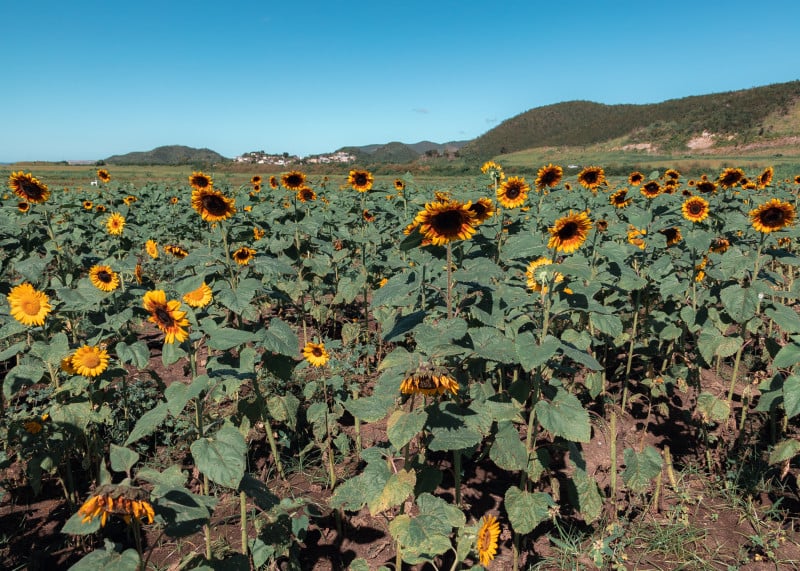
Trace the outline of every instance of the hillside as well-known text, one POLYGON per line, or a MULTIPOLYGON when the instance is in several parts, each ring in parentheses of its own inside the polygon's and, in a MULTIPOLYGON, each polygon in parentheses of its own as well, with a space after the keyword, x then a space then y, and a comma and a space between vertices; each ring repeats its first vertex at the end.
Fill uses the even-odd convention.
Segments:
POLYGON ((453 141, 445 143, 436 143, 429 141, 421 141, 413 144, 407 144, 399 142, 392 142, 385 144, 375 144, 360 146, 348 146, 338 150, 350 153, 356 156, 361 164, 389 163, 398 164, 409 163, 425 157, 453 154, 470 141, 453 141))
POLYGON ((689 149, 695 150, 768 143, 772 139, 800 134, 800 80, 743 90, 675 99, 653 104, 636 105, 630 104, 608 105, 586 101, 569 101, 532 109, 511 118, 465 145, 459 153, 464 157, 475 161, 532 148, 555 147, 582 147, 613 141, 618 149, 673 153, 689 149))
POLYGON ((205 148, 201 149, 177 145, 163 146, 145 152, 133 152, 122 155, 114 155, 103 160, 106 164, 121 165, 214 165, 230 161, 214 151, 205 148))

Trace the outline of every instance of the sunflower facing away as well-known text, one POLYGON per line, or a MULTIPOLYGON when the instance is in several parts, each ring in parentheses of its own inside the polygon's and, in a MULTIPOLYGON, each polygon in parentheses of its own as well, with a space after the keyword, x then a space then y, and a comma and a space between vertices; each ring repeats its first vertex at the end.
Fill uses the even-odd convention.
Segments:
POLYGON ((609 203, 617 208, 624 208, 628 206, 632 203, 633 199, 627 196, 628 190, 627 188, 621 188, 609 196, 609 203))
POLYGON ((680 229, 676 227, 671 227, 660 230, 659 233, 665 236, 666 240, 666 245, 669 247, 678 244, 682 239, 682 235, 680 229))
POLYGON ((9 185, 14 193, 18 197, 31 203, 44 203, 50 196, 50 192, 47 185, 41 182, 30 173, 20 172, 12 172, 9 178, 9 185))
POLYGON ((111 178, 110 174, 109 174, 108 170, 104 169, 99 169, 96 173, 97 177, 103 182, 106 183, 110 182, 111 178))
POLYGON ((479 561, 482 566, 487 566, 494 558, 497 552, 498 544, 498 540, 500 533, 500 527, 496 517, 488 514, 482 517, 476 540, 476 549, 478 553, 479 561))
POLYGON ((638 171, 635 171, 629 174, 628 180, 629 184, 633 186, 637 186, 644 181, 644 174, 638 171))
POLYGON ((143 303, 144 307, 150 314, 149 321, 158 327, 161 331, 165 333, 165 343, 181 342, 188 338, 188 332, 184 327, 188 326, 189 322, 186 316, 186 312, 180 310, 181 303, 177 300, 173 300, 167 301, 164 290, 154 290, 146 293, 143 297, 143 303))
POLYGON ((185 294, 182 299, 188 306, 195 308, 201 308, 206 306, 211 302, 213 297, 211 289, 204 281, 199 287, 185 294))
POLYGON ((627 239, 629 243, 637 247, 643 251, 646 247, 646 242, 643 238, 646 234, 646 230, 642 229, 640 230, 633 226, 629 226, 627 233, 627 239))
POLYGON ((269 184, 272 189, 276 189, 279 187, 279 183, 277 177, 273 176, 271 176, 270 175, 269 184))
POLYGON ((556 220, 553 227, 548 229, 551 236, 548 243, 548 247, 567 254, 576 251, 585 241, 592 226, 591 221, 585 211, 573 214, 571 209, 568 214, 556 220))
POLYGON ((530 290, 546 294, 548 290, 548 285, 552 279, 553 284, 563 281, 563 276, 560 272, 555 272, 551 275, 546 267, 553 264, 552 259, 541 256, 537 259, 530 262, 526 270, 527 285, 530 290))
POLYGON ((112 235, 122 235, 126 220, 120 213, 116 212, 110 215, 106 220, 106 228, 108 233, 112 235))
POLYGON ((46 317, 50 312, 52 308, 49 302, 49 298, 44 292, 38 291, 29 283, 25 282, 13 288, 10 292, 7 297, 12 317, 24 325, 29 326, 39 326, 43 325, 46 317))
POLYGON ((684 201, 681 208, 683 216, 686 220, 696 223, 701 222, 707 218, 709 214, 709 203, 704 198, 697 196, 693 196, 684 201))
POLYGON ((122 485, 105 484, 98 487, 93 494, 81 507, 77 512, 82 516, 82 523, 87 523, 98 517, 102 527, 106 522, 109 514, 120 515, 127 524, 134 520, 138 523, 153 523, 155 514, 152 505, 147 499, 147 492, 141 489, 122 485))
POLYGON ((450 375, 437 373, 426 368, 422 368, 403 380, 401 384, 400 390, 402 394, 420 394, 428 396, 439 395, 449 392, 456 395, 458 394, 459 386, 458 382, 450 375))
POLYGON ((213 187, 213 181, 211 177, 207 175, 200 171, 192 172, 192 174, 189 178, 189 183, 194 189, 199 190, 209 189, 213 187))
POLYGON ((727 251, 730 246, 730 241, 725 238, 715 238, 712 242, 710 248, 709 246, 709 251, 715 253, 722 254, 727 251))
POLYGON ((297 189, 296 195, 297 199, 304 203, 316 200, 317 196, 313 189, 307 186, 304 186, 298 190, 297 189))
POLYGON ((92 284, 99 289, 106 292, 111 292, 118 288, 120 283, 119 275, 110 268, 112 267, 105 265, 95 265, 90 268, 89 273, 89 277, 92 284))
POLYGON ((551 188, 559 184, 563 176, 563 170, 561 166, 550 164, 540 168, 537 172, 537 177, 535 181, 535 185, 538 190, 543 190, 546 186, 551 188))
POLYGON ((193 189, 191 201, 192 207, 201 217, 204 221, 211 222, 215 222, 225 220, 231 217, 236 211, 234 206, 235 200, 226 196, 221 192, 209 187, 204 189, 193 189))
POLYGON ((741 180, 745 178, 745 174, 743 170, 739 168, 725 168, 719 177, 718 182, 724 189, 728 189, 737 185, 741 180))
POLYGON ((247 265, 255 256, 257 250, 244 246, 242 246, 233 252, 232 256, 236 263, 240 265, 247 265))
POLYGON ((511 209, 521 206, 525 201, 530 190, 530 185, 528 185, 523 177, 511 177, 500 185, 496 192, 496 196, 498 201, 503 207, 511 209))
POLYGON ((145 242, 145 249, 148 255, 153 259, 158 259, 159 255, 157 243, 154 240, 150 239, 145 242))
POLYGON ((469 239, 475 232, 474 213, 470 210, 471 202, 463 203, 456 200, 442 200, 426 204, 424 209, 419 212, 413 222, 419 226, 419 232, 434 245, 444 245, 456 239, 469 239))
POLYGON ((305 185, 306 175, 300 171, 293 170, 282 175, 281 182, 284 187, 289 190, 297 191, 305 185))
POLYGON ((598 187, 606 183, 604 168, 595 166, 590 166, 584 168, 578 175, 577 180, 583 187, 596 192, 598 187))
POLYGON ((309 363, 315 367, 320 367, 325 365, 329 359, 329 355, 325 348, 323 343, 319 343, 307 342, 302 351, 303 356, 309 363))
POLYGON ((750 211, 749 216, 754 229, 759 232, 766 233, 777 231, 794 224, 796 213, 795 207, 790 203, 777 199, 773 199, 750 211))
POLYGON ((482 223, 493 216, 495 213, 495 208, 492 200, 487 197, 482 197, 469 206, 469 210, 474 213, 474 218, 473 222, 477 225, 482 223))
POLYGON ((349 171, 348 182, 353 188, 359 192, 365 192, 371 189, 374 181, 374 177, 369 171, 353 169, 349 171))
POLYGON ((82 375, 86 377, 95 377, 100 375, 108 368, 109 356, 106 350, 96 346, 84 345, 75 352, 71 358, 71 363, 76 374, 82 375))

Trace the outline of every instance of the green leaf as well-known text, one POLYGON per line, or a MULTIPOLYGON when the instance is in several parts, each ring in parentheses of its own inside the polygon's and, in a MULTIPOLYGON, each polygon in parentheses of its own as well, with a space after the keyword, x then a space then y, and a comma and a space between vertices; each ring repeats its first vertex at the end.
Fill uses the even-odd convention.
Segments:
POLYGON ((189 356, 179 343, 170 343, 164 342, 162 348, 162 362, 165 367, 167 367, 175 363, 182 358, 189 356))
POLYGON ((771 307, 767 307, 763 312, 774 321, 785 333, 789 334, 800 333, 800 317, 794 309, 786 306, 776 301, 773 301, 771 307))
POLYGON ((619 316, 612 314, 603 314, 595 312, 590 312, 590 323, 602 333, 614 339, 623 333, 623 325, 619 316))
POLYGON ((517 352, 518 361, 526 371, 531 371, 544 364, 555 355, 561 344, 557 338, 551 335, 546 335, 541 344, 538 344, 535 339, 533 333, 526 331, 519 334, 514 344, 517 352))
POLYGON ((453 527, 459 528, 465 526, 465 518, 461 510, 442 499, 427 493, 423 493, 417 498, 418 514, 413 518, 405 514, 396 517, 389 525, 389 529, 392 536, 400 545, 400 551, 405 562, 414 565, 433 561, 436 556, 443 554, 452 548, 451 536, 453 527))
POLYGON ((371 516, 375 516, 390 508, 400 505, 413 493, 416 482, 416 474, 414 470, 409 471, 402 469, 390 476, 384 488, 379 496, 368 503, 371 516))
POLYGON ((473 345, 472 350, 478 356, 488 360, 509 364, 516 362, 517 355, 512 342, 508 339, 497 329, 485 326, 469 329, 469 335, 473 345))
POLYGON ((631 491, 635 493, 644 493, 652 482, 662 470, 662 458, 658 451, 651 446, 647 446, 640 454, 631 448, 626 448, 623 453, 624 461, 626 465, 622 475, 622 479, 631 491))
POLYGON ((159 402, 155 407, 141 416, 124 443, 125 447, 154 432, 166 418, 169 412, 168 406, 166 402, 159 402))
POLYGON ((382 492, 391 475, 391 471, 385 461, 377 460, 368 463, 362 474, 347 480, 336 488, 329 502, 332 508, 341 508, 351 511, 358 511, 368 502, 375 502, 382 492))
POLYGON ((134 464, 138 461, 139 457, 138 453, 128 448, 122 447, 111 443, 110 445, 109 458, 110 456, 111 469, 117 472, 129 473, 134 464))
POLYGON ((792 367, 800 361, 800 345, 794 342, 791 342, 781 348, 775 356, 772 363, 773 370, 792 367))
POLYGON ((43 366, 38 363, 29 362, 17 365, 10 370, 6 375, 3 384, 3 393, 6 399, 10 399, 21 389, 25 386, 32 385, 38 383, 43 376, 45 371, 43 366))
POLYGON ((300 405, 299 399, 289 392, 287 395, 276 395, 272 396, 267 399, 267 408, 271 417, 276 421, 286 424, 290 429, 294 430, 297 422, 297 415, 300 405))
POLYGON ((782 386, 784 406, 788 418, 792 418, 800 412, 800 376, 795 375, 793 374, 786 378, 782 386))
POLYGON ((498 430, 490 451, 490 457, 497 466, 503 469, 511 471, 525 470, 528 464, 528 453, 518 431, 513 423, 508 421, 502 421, 498 423, 498 430))
POLYGON ((255 334, 246 330, 229 328, 217 328, 209 331, 208 340, 208 344, 210 348, 223 351, 231 349, 238 346, 244 345, 252 341, 256 338, 255 334))
POLYGON ((259 343, 265 350, 269 351, 290 357, 297 357, 299 354, 299 340, 293 329, 287 324, 279 318, 274 318, 270 320, 269 327, 264 329, 263 336, 259 343))
POLYGON ((132 548, 127 549, 120 554, 113 548, 113 544, 107 545, 105 550, 96 550, 85 556, 69 568, 69 571, 137 571, 140 567, 141 560, 137 551, 132 548))
POLYGON ((216 483, 236 490, 244 474, 247 445, 241 433, 233 425, 225 425, 212 437, 201 438, 192 443, 190 449, 198 469, 211 480, 216 483))
POLYGON ((720 298, 725 309, 732 320, 737 323, 744 323, 755 315, 758 302, 758 297, 754 290, 750 288, 744 288, 737 284, 735 284, 723 289, 720 293, 720 298))
POLYGON ((68 339, 65 333, 59 332, 49 339, 46 343, 38 341, 33 344, 31 348, 31 354, 36 355, 44 362, 54 367, 58 367, 62 359, 68 355, 69 351, 69 344, 68 339))
POLYGON ((559 436, 574 442, 589 442, 591 435, 591 426, 588 413, 582 406, 578 398, 563 388, 558 388, 555 398, 550 401, 540 400, 535 407, 537 417, 542 426, 554 435, 559 436))
POLYGON ((718 398, 708 392, 704 392, 699 395, 697 400, 696 411, 704 423, 708 424, 724 422, 730 416, 730 407, 727 401, 718 398))
POLYGON ((81 513, 75 512, 65 523, 61 530, 62 533, 74 535, 88 535, 97 532, 101 527, 101 517, 96 517, 85 523, 82 521, 84 517, 81 513))
POLYGON ((115 352, 121 363, 129 363, 140 369, 144 369, 149 365, 150 352, 146 343, 142 341, 137 341, 131 345, 127 345, 126 343, 121 341, 115 345, 115 352))
POLYGON ((406 412, 402 410, 398 410, 393 413, 388 420, 387 425, 387 436, 394 447, 399 450, 421 432, 427 420, 428 416, 424 409, 420 408, 416 408, 411 412, 406 412))
POLYGON ((468 425, 467 417, 476 413, 449 402, 440 404, 438 408, 433 408, 429 411, 428 424, 432 437, 429 446, 430 451, 439 451, 462 450, 478 444, 482 439, 481 434, 475 429, 468 425))
POLYGON ((603 499, 600 493, 597 482, 594 478, 589 477, 585 470, 575 466, 575 470, 572 478, 578 497, 579 510, 581 515, 586 523, 590 523, 598 519, 602 513, 603 503, 603 499))
POLYGON ((395 404, 396 400, 395 395, 389 394, 374 394, 356 399, 348 399, 343 405, 349 413, 363 422, 376 422, 384 418, 391 407, 395 404))
POLYGON ((210 509, 218 502, 215 498, 192 493, 181 487, 171 487, 159 486, 152 492, 155 498, 154 509, 165 521, 166 525, 164 531, 169 537, 185 537, 198 532, 210 519, 210 509))
POLYGON ((770 465, 774 465, 791 460, 800 452, 800 442, 793 438, 791 439, 787 439, 777 443, 770 453, 768 461, 770 465))
POLYGON ((539 524, 549 518, 549 509, 557 505, 549 494, 541 492, 530 493, 522 490, 515 486, 511 486, 505 494, 504 505, 508 514, 509 520, 515 532, 522 535, 529 533, 539 524))

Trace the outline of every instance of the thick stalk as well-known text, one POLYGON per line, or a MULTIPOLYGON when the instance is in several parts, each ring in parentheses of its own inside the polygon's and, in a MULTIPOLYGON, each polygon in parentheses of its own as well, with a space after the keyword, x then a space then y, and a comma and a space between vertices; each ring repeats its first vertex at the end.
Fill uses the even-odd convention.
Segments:
POLYGON ((461 507, 461 481, 462 459, 462 454, 460 449, 453 451, 454 462, 453 465, 454 474, 455 502, 456 507, 461 507))
POLYGON ((636 295, 634 308, 634 312, 631 336, 627 360, 625 372, 625 377, 623 380, 624 385, 622 398, 621 409, 624 413, 627 404, 628 394, 629 393, 630 373, 632 365, 633 356, 637 333, 638 322, 640 302, 641 290, 636 290, 636 295))
POLYGON ((240 491, 240 516, 241 538, 241 553, 246 556, 248 552, 247 529, 247 517, 246 496, 244 491, 240 491))

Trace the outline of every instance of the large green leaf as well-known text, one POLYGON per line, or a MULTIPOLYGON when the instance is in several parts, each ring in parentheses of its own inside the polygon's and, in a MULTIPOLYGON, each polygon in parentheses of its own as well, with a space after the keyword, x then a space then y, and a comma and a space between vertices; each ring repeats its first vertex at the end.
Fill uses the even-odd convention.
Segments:
POLYGON ((795 365, 800 362, 800 344, 793 341, 782 347, 775 356, 772 362, 773 369, 777 369, 793 367, 795 365))
POLYGON ((405 562, 414 565, 433 561, 435 557, 452 549, 451 535, 454 527, 459 528, 465 526, 465 518, 461 510, 442 499, 427 493, 423 493, 417 498, 418 514, 414 517, 404 514, 396 517, 388 526, 392 537, 399 543, 401 556, 405 562))
POLYGON ((644 493, 661 471, 663 459, 657 450, 651 446, 647 446, 641 453, 637 453, 633 448, 626 448, 623 453, 624 461, 626 465, 622 475, 622 479, 631 491, 635 493, 644 493))
POLYGON ((563 388, 559 387, 555 396, 551 401, 541 400, 536 404, 535 409, 538 420, 544 428, 553 434, 574 442, 588 442, 591 436, 591 425, 588 412, 583 407, 579 399, 563 388))
POLYGON ((428 416, 424 409, 420 408, 416 408, 410 412, 406 412, 402 410, 395 411, 389 418, 387 424, 387 436, 394 447, 399 450, 419 434, 425 425, 428 416))
POLYGON ((538 525, 550 517, 549 510, 556 505, 551 496, 543 492, 530 493, 522 490, 515 486, 511 486, 505 494, 504 505, 508 514, 509 520, 515 532, 523 535, 531 532, 538 525))
POLYGON ((720 298, 725 309, 732 320, 737 323, 744 323, 755 315, 758 302, 758 296, 752 288, 744 288, 738 284, 734 284, 724 289, 720 293, 720 298))
POLYGON ((497 466, 506 470, 514 471, 527 469, 528 461, 528 453, 524 444, 521 439, 519 432, 513 423, 508 421, 502 421, 498 423, 498 430, 490 451, 490 457, 497 466))
POLYGON ((398 472, 391 474, 384 488, 377 497, 368 502, 369 511, 372 516, 378 515, 388 509, 402 504, 409 496, 413 494, 416 481, 416 473, 412 470, 407 470, 401 469, 398 472))
POLYGON ((480 432, 470 426, 471 422, 468 421, 468 417, 475 414, 473 411, 460 407, 454 403, 447 402, 433 408, 429 411, 428 424, 432 437, 428 447, 432 451, 441 451, 462 450, 478 444, 482 438, 480 432))
POLYGON ((785 333, 790 334, 800 333, 800 317, 794 309, 786 306, 776 301, 772 301, 770 306, 765 309, 764 313, 774 321, 785 333))
POLYGON ((135 549, 130 548, 120 553, 114 549, 113 544, 107 543, 105 550, 96 550, 85 556, 69 568, 69 571, 138 571, 141 562, 139 554, 135 549))
POLYGON ((541 344, 538 343, 531 332, 526 331, 519 334, 514 344, 516 349, 518 360, 525 370, 531 371, 544 364, 556 354, 562 343, 555 337, 551 335, 546 335, 541 344))
POLYGON ((584 469, 575 466, 575 470, 572 479, 577 493, 579 510, 585 522, 590 523, 599 518, 602 512, 603 503, 603 499, 600 493, 597 482, 594 478, 590 477, 584 469))
POLYGON ((793 374, 786 378, 782 386, 783 394, 783 399, 785 411, 788 418, 792 418, 800 413, 800 376, 793 374))
POLYGON ((224 425, 213 437, 200 438, 191 444, 190 449, 197 468, 213 482, 236 490, 244 474, 247 446, 243 436, 238 429, 231 425, 224 425))
POLYGON ((117 472, 122 472, 129 473, 131 469, 139 459, 139 454, 131 449, 119 446, 111 442, 110 447, 109 454, 111 469, 117 472))
POLYGON ((724 422, 730 416, 730 407, 727 401, 718 398, 712 394, 707 392, 702 392, 697 399, 696 411, 704 423, 708 424, 724 422))
POLYGON ((368 502, 376 502, 382 493, 392 473, 386 462, 381 459, 369 462, 362 473, 344 482, 336 488, 329 502, 332 508, 341 508, 351 511, 358 511, 368 502))
POLYGON ((299 341, 296 333, 291 327, 279 318, 271 319, 268 327, 264 329, 263 336, 260 341, 261 346, 265 349, 269 351, 290 357, 297 357, 299 354, 299 341))

